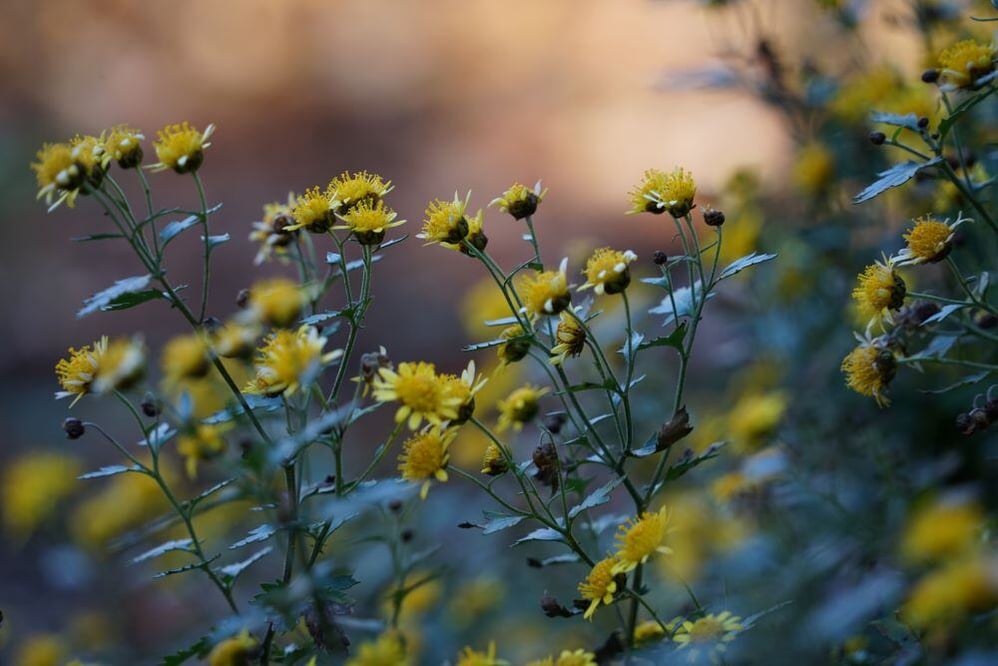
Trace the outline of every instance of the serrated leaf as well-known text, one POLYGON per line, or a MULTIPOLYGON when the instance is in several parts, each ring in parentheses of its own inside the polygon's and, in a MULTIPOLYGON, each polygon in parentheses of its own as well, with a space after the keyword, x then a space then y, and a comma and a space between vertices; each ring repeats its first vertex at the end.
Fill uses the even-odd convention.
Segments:
POLYGON ((147 274, 143 276, 135 276, 118 280, 111 286, 85 299, 83 308, 77 313, 77 317, 81 318, 95 312, 103 310, 113 301, 125 295, 146 290, 151 280, 151 275, 147 274))
POLYGON ((987 370, 967 376, 957 382, 939 389, 926 389, 921 391, 922 393, 933 394, 942 394, 966 386, 975 384, 987 378, 991 373, 991 371, 987 370))
POLYGON ((523 537, 515 541, 511 546, 512 547, 531 541, 559 541, 562 539, 562 535, 557 531, 550 528, 540 528, 535 530, 523 537))
POLYGON ((541 568, 555 565, 575 563, 581 561, 578 555, 574 553, 568 553, 545 558, 540 560, 528 559, 529 565, 535 568, 541 568))
POLYGON ((199 503, 235 482, 237 479, 233 477, 233 478, 226 479, 206 489, 188 501, 188 505, 193 508, 195 506, 199 503))
POLYGON ((483 322, 485 326, 490 327, 508 326, 514 324, 518 323, 519 320, 513 316, 492 320, 487 320, 483 322))
POLYGON ((915 113, 900 114, 880 112, 874 111, 871 115, 871 122, 876 124, 880 123, 908 129, 917 132, 921 131, 918 125, 918 118, 915 113))
POLYGON ((518 525, 524 518, 524 516, 511 516, 500 514, 492 514, 486 512, 487 521, 481 526, 483 535, 492 534, 518 525))
POLYGON ((671 347, 681 352, 683 351, 683 344, 687 330, 687 322, 681 322, 672 332, 667 335, 644 341, 638 347, 639 350, 655 347, 666 346, 671 347))
POLYGON ((490 341, 472 344, 462 347, 462 351, 467 352, 471 352, 479 350, 498 346, 505 343, 510 342, 510 339, 496 339, 490 341))
MULTIPOLYGON (((214 248, 231 240, 231 237, 229 233, 224 233, 218 235, 208 236, 207 243, 209 252, 215 249, 214 248)), ((203 243, 205 240, 204 235, 201 239, 203 243)))
POLYGON ((245 559, 241 561, 221 567, 218 571, 223 577, 230 587, 237 577, 250 566, 264 557, 274 550, 272 546, 267 546, 245 559))
POLYGON ((140 471, 140 467, 134 466, 114 465, 102 467, 98 469, 81 475, 76 478, 79 480, 83 480, 107 477, 123 473, 140 471))
MULTIPOLYGON (((183 574, 195 570, 202 569, 204 565, 198 561, 190 564, 156 573, 153 577, 153 579, 159 579, 174 575, 183 574)), ((208 560, 207 564, 209 564, 220 557, 216 555, 208 560)))
POLYGON ((190 547, 193 542, 190 538, 185 538, 166 542, 146 551, 132 559, 132 563, 139 563, 162 555, 166 553, 176 551, 191 552, 190 547))
POLYGON ((344 312, 340 309, 335 311, 330 311, 319 313, 306 317, 301 320, 301 324, 314 325, 318 324, 344 316, 344 312))
POLYGON ((776 254, 752 252, 748 255, 742 257, 734 261, 724 268, 718 277, 718 281, 729 278, 746 269, 753 266, 770 261, 776 258, 776 254))
MULTIPOLYGON (((200 222, 200 214, 193 214, 183 219, 172 221, 168 223, 160 230, 159 234, 161 246, 164 247, 184 231, 194 226, 200 222)), ((210 216, 222 208, 222 204, 220 203, 206 210, 206 215, 210 216)))
MULTIPOLYGON (((269 412, 276 411, 283 408, 283 401, 279 398, 273 398, 257 395, 247 394, 243 396, 254 413, 258 411, 269 412)), ((244 414, 244 410, 241 405, 236 404, 229 408, 216 413, 202 420, 204 424, 212 425, 231 421, 237 417, 244 414)))
MULTIPOLYGON (((148 446, 152 445, 154 448, 158 448, 175 436, 178 432, 167 423, 162 422, 149 431, 146 438, 139 441, 139 446, 148 446)), ((186 392, 182 395, 189 397, 186 392)))
POLYGON ((696 467, 718 456, 720 450, 727 442, 718 442, 713 444, 702 453, 698 455, 692 455, 685 457, 676 463, 670 466, 665 476, 666 481, 678 479, 696 467))
POLYGON ((966 305, 960 304, 946 304, 940 308, 939 312, 927 318, 922 322, 921 326, 924 326, 928 324, 941 321, 948 317, 951 314, 967 306, 966 305))
POLYGON ((610 501, 613 490, 622 483, 623 478, 617 477, 597 489, 590 494, 581 502, 570 510, 568 515, 571 520, 584 511, 604 504, 610 501))
POLYGON ((202 658, 206 657, 214 645, 209 637, 202 637, 196 642, 189 646, 164 657, 158 666, 180 666, 194 657, 202 658))
POLYGON ((113 299, 100 309, 103 311, 117 311, 131 308, 146 302, 162 298, 166 299, 167 297, 164 292, 154 289, 149 289, 138 292, 123 294, 113 299))
POLYGON ((267 524, 263 524, 256 527, 249 532, 246 537, 235 542, 228 547, 230 550, 240 548, 250 544, 264 541, 276 534, 278 530, 275 526, 267 524))
POLYGON ((911 160, 897 164, 884 171, 877 173, 878 179, 853 198, 853 204, 859 204, 872 199, 878 196, 887 190, 902 185, 912 178, 921 170, 939 163, 942 158, 936 157, 924 162, 918 162, 911 160))
MULTIPOLYGON (((662 314, 666 315, 662 326, 667 326, 676 320, 676 314, 680 318, 693 316, 693 290, 688 286, 674 290, 671 297, 667 296, 662 299, 659 305, 648 310, 649 314, 662 314), (675 303, 677 313, 673 312, 673 302, 675 303)), ((698 280, 694 286, 696 290, 698 300, 703 296, 701 284, 698 280)), ((714 298, 716 294, 712 291, 706 295, 707 300, 714 298)))

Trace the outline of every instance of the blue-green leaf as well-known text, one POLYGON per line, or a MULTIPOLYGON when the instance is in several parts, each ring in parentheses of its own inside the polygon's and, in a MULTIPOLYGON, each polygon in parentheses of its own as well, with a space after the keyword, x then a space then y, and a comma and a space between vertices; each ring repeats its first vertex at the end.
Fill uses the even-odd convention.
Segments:
POLYGON ((911 160, 897 164, 884 171, 877 173, 878 179, 853 198, 853 203, 858 204, 873 199, 889 189, 902 185, 912 178, 921 170, 939 163, 942 158, 936 157, 924 162, 918 162, 911 160))

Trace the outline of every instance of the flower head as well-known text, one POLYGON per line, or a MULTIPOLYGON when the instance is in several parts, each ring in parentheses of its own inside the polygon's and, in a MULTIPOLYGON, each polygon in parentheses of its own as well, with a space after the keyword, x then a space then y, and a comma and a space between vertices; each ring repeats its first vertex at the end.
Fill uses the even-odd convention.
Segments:
POLYGON ((283 328, 289 327, 297 321, 307 301, 306 295, 298 284, 287 278, 275 278, 258 282, 249 289, 248 308, 256 320, 270 326, 283 328))
POLYGON ((906 242, 906 247, 899 252, 896 258, 897 265, 928 263, 935 263, 943 260, 948 256, 952 248, 952 242, 955 228, 965 220, 959 217, 953 225, 935 219, 930 216, 924 216, 914 220, 914 225, 903 237, 906 242))
POLYGON ((736 639, 738 633, 745 629, 740 617, 732 615, 728 610, 718 614, 707 614, 694 621, 684 621, 676 631, 673 640, 679 644, 679 649, 691 649, 690 660, 695 661, 708 658, 715 663, 726 650, 729 643, 736 639))
POLYGON ((45 198, 50 211, 65 201, 69 207, 73 206, 86 177, 85 172, 73 158, 73 149, 69 143, 45 143, 36 155, 36 161, 30 165, 36 176, 37 183, 39 188, 37 198, 45 198))
POLYGON ((345 171, 330 182, 327 188, 328 198, 332 201, 337 212, 344 216, 355 206, 365 203, 373 207, 394 188, 391 181, 385 181, 380 175, 363 171, 352 173, 345 171))
POLYGON ((628 572, 647 561, 653 553, 671 554, 673 550, 662 545, 669 531, 669 514, 667 508, 663 506, 658 512, 646 512, 636 519, 632 518, 620 526, 616 537, 617 545, 616 555, 618 562, 615 567, 615 572, 628 572))
POLYGON ((397 632, 387 631, 379 636, 376 640, 360 644, 355 655, 345 662, 345 666, 407 666, 411 663, 406 654, 405 645, 402 638, 397 632))
POLYGON ((295 221, 292 215, 292 210, 295 204, 295 196, 289 192, 287 203, 275 202, 264 204, 262 220, 253 222, 249 240, 259 243, 260 248, 254 260, 254 265, 259 265, 268 260, 273 252, 283 257, 287 253, 287 249, 294 241, 299 230, 290 228, 295 226, 295 221))
POLYGON ((142 376, 145 363, 145 348, 139 338, 110 340, 104 335, 101 339, 80 349, 69 348, 69 357, 58 362, 55 369, 62 391, 56 393, 56 399, 74 396, 73 405, 85 395, 92 393, 100 395, 127 388, 142 376))
POLYGON ((422 362, 403 362, 395 369, 386 367, 380 368, 373 382, 373 396, 379 402, 397 401, 400 405, 395 416, 397 424, 408 420, 408 427, 413 430, 417 429, 424 420, 434 425, 438 425, 457 418, 461 399, 447 391, 447 384, 436 372, 434 364, 422 362))
POLYGON ((421 231, 416 237, 427 240, 427 244, 439 243, 458 247, 469 233, 469 222, 466 216, 467 205, 471 195, 470 190, 463 201, 456 192, 453 201, 445 201, 437 199, 429 203, 424 213, 424 221, 421 231))
POLYGON ((584 271, 587 281, 578 289, 583 290, 593 288, 596 294, 616 294, 625 290, 630 283, 630 276, 628 265, 637 259, 636 254, 629 250, 625 251, 614 250, 608 247, 596 249, 588 260, 584 271))
POLYGON ((40 452, 28 454, 6 462, 0 486, 0 515, 5 529, 13 536, 26 537, 55 513, 60 503, 76 489, 76 479, 81 470, 80 461, 73 457, 53 452, 40 452))
POLYGON ((546 271, 534 274, 523 274, 518 281, 517 290, 522 298, 524 311, 532 317, 558 314, 570 305, 571 297, 567 275, 567 257, 561 261, 558 271, 546 271))
POLYGON ((987 518, 978 503, 966 501, 935 502, 920 509, 909 519, 902 541, 901 550, 906 559, 914 563, 954 560, 972 551, 980 542, 980 537, 987 518))
POLYGON ((489 206, 496 206, 503 212, 507 213, 517 220, 525 218, 534 214, 539 204, 547 193, 547 189, 541 189, 541 181, 537 182, 532 190, 519 183, 515 183, 500 196, 490 202, 489 206))
POLYGON ((138 167, 144 157, 141 143, 145 138, 141 131, 124 124, 114 126, 110 129, 104 142, 104 147, 109 158, 115 160, 120 167, 125 169, 138 167))
POLYGON ((804 146, 798 153, 793 170, 794 181, 800 190, 808 196, 815 197, 825 192, 833 180, 835 167, 834 157, 827 147, 818 142, 813 142, 804 146))
POLYGON ((345 224, 333 227, 339 229, 349 229, 360 244, 365 245, 378 245, 383 241, 386 229, 404 224, 406 220, 396 220, 397 214, 385 205, 381 199, 373 201, 369 199, 364 199, 355 205, 351 206, 347 212, 341 214, 345 224))
POLYGON ((474 361, 470 361, 467 367, 459 377, 455 375, 441 375, 440 379, 444 385, 444 391, 449 397, 458 401, 455 406, 457 417, 451 421, 453 425, 459 425, 464 423, 473 415, 475 407, 475 395, 485 384, 489 380, 476 374, 476 367, 474 361))
POLYGON ((491 476, 499 476, 505 473, 509 469, 509 465, 505 455, 501 448, 493 442, 488 445, 483 457, 481 473, 491 476))
POLYGON ((696 185, 690 172, 678 167, 669 173, 654 169, 646 170, 642 180, 630 193, 631 207, 628 214, 647 212, 658 214, 666 212, 677 218, 687 215, 694 206, 694 199, 696 192, 696 185))
POLYGON ((873 322, 892 321, 891 312, 897 310, 903 305, 907 286, 895 269, 896 260, 892 258, 885 258, 884 262, 878 261, 868 266, 858 277, 858 283, 851 295, 858 305, 861 314, 873 322))
POLYGON ((286 231, 294 231, 304 228, 310 232, 319 234, 327 232, 332 226, 335 218, 331 201, 327 193, 321 192, 317 186, 307 190, 303 195, 299 195, 291 212, 294 221, 292 225, 284 227, 286 231))
POLYGON ((943 50, 940 54, 938 60, 938 65, 941 71, 939 79, 943 86, 949 89, 972 87, 978 79, 994 71, 995 67, 996 48, 994 44, 984 44, 971 39, 967 39, 955 43, 943 50))
POLYGON ((266 338, 263 345, 258 351, 255 362, 256 376, 244 390, 249 393, 262 394, 270 396, 281 394, 288 396, 295 394, 301 388, 310 385, 323 367, 342 356, 343 351, 339 349, 323 353, 327 338, 320 335, 316 328, 305 324, 296 331, 284 329, 275 332, 266 338))
POLYGON ((619 563, 615 556, 611 556, 597 562, 583 581, 579 583, 578 590, 583 599, 590 602, 588 607, 584 614, 584 619, 591 620, 599 605, 607 605, 612 603, 614 596, 620 587, 620 579, 616 570, 619 563))
POLYGON ((221 325, 211 331, 210 336, 211 346, 218 355, 224 358, 245 358, 251 355, 254 350, 261 331, 255 323, 245 323, 241 321, 234 320, 221 325))
POLYGON ((210 146, 209 140, 216 127, 210 123, 202 133, 188 123, 184 123, 168 125, 157 132, 157 139, 154 143, 154 148, 159 162, 149 167, 154 171, 160 171, 170 169, 179 174, 194 172, 202 165, 204 157, 204 150, 210 146))
POLYGON ((488 238, 483 231, 484 221, 483 211, 479 209, 474 216, 465 216, 468 223, 468 232, 462 242, 456 244, 441 242, 440 245, 448 249, 457 250, 466 255, 470 256, 474 256, 473 251, 468 247, 470 246, 479 252, 483 252, 488 244, 488 238))
POLYGON ((88 135, 77 135, 70 141, 73 159, 81 168, 92 186, 98 187, 103 179, 110 161, 110 156, 107 152, 104 140, 104 134, 99 137, 88 135))
POLYGON ((500 339, 504 341, 497 346, 497 353, 502 365, 506 365, 517 362, 525 358, 529 351, 530 347, 530 341, 528 335, 521 325, 515 324, 502 330, 500 334, 500 339))
POLYGON ((901 610, 901 618, 919 629, 940 628, 952 625, 969 613, 982 611, 993 605, 998 599, 998 590, 993 573, 994 563, 983 556, 978 555, 953 561, 935 569, 918 581, 901 610))
POLYGON ((198 461, 214 459, 225 451, 226 444, 222 434, 226 428, 220 426, 204 424, 198 424, 177 436, 177 451, 185 460, 186 471, 191 479, 196 478, 198 461))
POLYGON ((517 431, 521 430, 525 424, 530 422, 539 412, 539 399, 551 389, 545 387, 541 389, 528 384, 515 390, 504 399, 499 401, 497 406, 500 413, 497 429, 500 433, 511 426, 517 431))
POLYGON ((550 350, 551 356, 550 362, 555 365, 562 365, 568 356, 575 357, 579 356, 585 347, 586 331, 577 319, 576 315, 570 314, 567 310, 560 313, 560 320, 556 330, 555 337, 556 345, 550 350))
MULTIPOLYGON (((666 636, 666 630, 656 621, 652 620, 648 620, 640 623, 635 629, 634 634, 635 643, 639 646, 663 640, 666 636)), ((667 624, 666 628, 671 630, 674 626, 667 624)))
POLYGON ((583 649, 578 649, 573 651, 567 650, 563 650, 556 659, 551 656, 541 659, 528 662, 527 666, 597 666, 598 663, 594 653, 588 652, 583 649))
POLYGON ((197 334, 191 334, 174 337, 164 347, 161 354, 160 363, 166 385, 177 386, 182 380, 201 377, 208 373, 210 367, 209 348, 204 338, 197 334))
POLYGON ((257 646, 257 640, 251 636, 248 630, 244 630, 239 634, 217 643, 208 656, 208 666, 242 666, 249 663, 250 654, 257 646))
POLYGON ((456 666, 506 666, 508 662, 497 657, 495 643, 490 641, 487 651, 481 652, 473 650, 471 647, 465 647, 459 654, 456 666))
POLYGON ((420 497, 425 500, 433 479, 444 483, 449 479, 446 469, 449 459, 448 447, 456 436, 457 430, 453 429, 444 430, 439 426, 430 426, 409 438, 403 445, 403 451, 399 457, 399 470, 403 479, 421 484, 420 497))
POLYGON ((897 364, 896 358, 892 350, 879 340, 873 340, 868 335, 864 337, 856 335, 860 342, 842 361, 841 370, 845 373, 847 386, 854 391, 862 395, 875 398, 880 407, 888 405, 887 389, 896 372, 897 364))

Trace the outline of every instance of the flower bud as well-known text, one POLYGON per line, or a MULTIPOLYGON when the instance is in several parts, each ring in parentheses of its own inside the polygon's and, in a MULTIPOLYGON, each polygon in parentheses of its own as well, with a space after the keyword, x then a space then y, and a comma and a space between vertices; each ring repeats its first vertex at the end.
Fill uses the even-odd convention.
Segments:
POLYGON ((653 261, 655 264, 660 266, 666 264, 668 261, 668 256, 665 252, 660 250, 656 250, 653 255, 653 261))
POLYGON ((719 227, 723 225, 725 221, 725 216, 722 211, 711 208, 704 209, 703 216, 704 221, 708 226, 719 227))
POLYGON ((962 434, 966 436, 972 435, 976 430, 976 425, 970 415, 966 413, 961 413, 956 417, 955 424, 958 431, 962 434))
POLYGON ((82 421, 80 419, 73 417, 67 417, 63 424, 63 430, 66 432, 68 439, 74 440, 80 438, 85 432, 85 428, 82 421))
POLYGON ((872 144, 876 146, 880 146, 884 144, 886 140, 886 134, 882 132, 878 131, 874 131, 869 134, 869 139, 872 144))
POLYGON ((249 301, 250 293, 250 289, 244 288, 239 291, 236 297, 236 304, 240 309, 245 309, 249 301))
POLYGON ((560 412, 553 412, 546 415, 543 420, 543 424, 546 429, 553 434, 558 434, 561 430, 566 421, 566 413, 558 411, 560 412))
POLYGON ((921 80, 925 83, 932 84, 937 82, 940 76, 940 73, 938 69, 929 69, 924 71, 921 75, 921 80))
POLYGON ((158 400, 151 393, 147 393, 144 398, 140 406, 143 413, 150 418, 155 418, 160 414, 161 406, 158 400))

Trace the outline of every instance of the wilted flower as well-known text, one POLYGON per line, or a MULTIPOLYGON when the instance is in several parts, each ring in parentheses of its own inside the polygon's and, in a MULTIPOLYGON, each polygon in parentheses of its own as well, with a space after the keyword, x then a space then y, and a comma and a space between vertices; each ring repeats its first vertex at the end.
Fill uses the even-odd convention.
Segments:
POLYGON ((696 192, 696 185, 690 172, 678 167, 669 173, 654 169, 646 170, 642 180, 630 193, 631 207, 628 214, 647 212, 658 214, 666 212, 677 218, 687 215, 694 206, 693 202, 696 192))
POLYGON ((244 390, 249 393, 262 394, 270 396, 281 394, 288 396, 293 395, 301 388, 310 384, 323 367, 342 356, 343 350, 339 349, 324 353, 323 349, 327 341, 313 326, 303 325, 296 332, 284 329, 273 333, 265 339, 263 346, 259 349, 255 362, 256 376, 244 390))
POLYGON ((614 596, 618 590, 618 574, 617 569, 619 562, 615 556, 611 556, 595 563, 588 575, 578 586, 578 590, 583 599, 590 602, 588 607, 584 614, 584 619, 591 620, 595 612, 600 605, 607 605, 612 603, 614 596))
POLYGON ((553 315, 558 314, 570 305, 571 299, 567 277, 567 257, 561 261, 558 271, 546 271, 534 274, 525 274, 520 276, 517 285, 517 289, 522 298, 524 311, 533 318, 542 315, 553 315))
POLYGON ((568 356, 575 357, 579 356, 584 349, 586 340, 586 331, 574 315, 564 310, 559 316, 560 320, 555 333, 555 340, 557 344, 550 350, 551 356, 550 362, 555 365, 561 365, 568 356))
POLYGON ((549 388, 538 388, 528 384, 515 390, 504 399, 499 401, 497 406, 500 413, 497 429, 500 433, 512 426, 515 430, 519 431, 536 416, 539 410, 539 398, 549 392, 549 388))
POLYGON ((541 189, 541 181, 538 180, 532 190, 519 183, 515 183, 500 196, 490 202, 489 206, 496 206, 503 212, 510 214, 514 219, 519 220, 534 214, 539 204, 547 193, 547 189, 541 189))
POLYGON ((430 426, 411 437, 404 443, 402 453, 399 457, 399 470, 403 479, 421 484, 420 497, 425 500, 433 479, 444 483, 449 479, 446 469, 449 459, 449 454, 447 450, 458 432, 454 429, 442 430, 440 426, 430 426))
POLYGON ((647 561, 653 553, 671 554, 673 550, 663 545, 669 530, 669 513, 664 505, 658 512, 646 512, 638 518, 629 518, 626 524, 620 525, 616 536, 617 546, 616 557, 618 561, 614 568, 614 573, 628 572, 647 561))
POLYGON ((596 294, 616 294, 625 290, 630 283, 630 276, 628 265, 637 259, 637 255, 630 250, 624 251, 614 250, 608 247, 596 249, 588 260, 584 272, 587 280, 578 290, 593 288, 596 294))
POLYGON ((182 123, 169 125, 157 132, 157 140, 153 143, 159 162, 149 167, 154 171, 159 171, 171 169, 180 174, 194 172, 201 166, 204 156, 204 150, 211 145, 208 141, 215 129, 214 124, 209 124, 203 133, 194 128, 186 120, 182 123))
POLYGON ((100 395, 127 388, 142 376, 145 363, 145 349, 139 338, 110 340, 105 335, 99 340, 78 350, 69 348, 69 357, 58 362, 55 369, 59 383, 63 390, 55 394, 57 399, 74 396, 73 405, 85 395, 91 393, 100 395))
POLYGON ((269 259, 272 253, 276 253, 280 256, 287 254, 287 249, 294 241, 298 231, 290 228, 296 225, 292 212, 295 202, 295 195, 289 192, 287 203, 275 202, 264 204, 263 209, 263 219, 252 224, 253 229, 249 235, 249 240, 259 243, 260 247, 254 261, 254 265, 259 265, 269 259))

